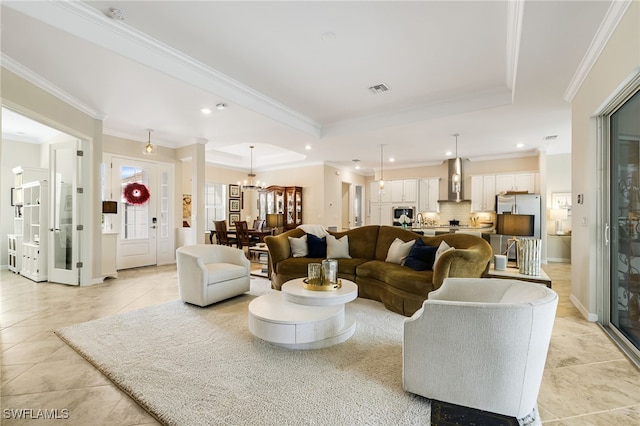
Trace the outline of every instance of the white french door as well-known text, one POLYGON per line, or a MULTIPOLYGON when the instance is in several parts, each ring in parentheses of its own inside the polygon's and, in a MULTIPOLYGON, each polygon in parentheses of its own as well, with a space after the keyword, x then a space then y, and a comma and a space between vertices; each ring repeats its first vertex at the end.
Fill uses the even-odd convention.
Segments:
POLYGON ((80 285, 80 280, 78 266, 84 263, 88 264, 87 259, 82 259, 82 252, 80 233, 83 229, 83 224, 81 223, 83 202, 80 197, 85 193, 81 182, 82 172, 82 162, 85 157, 81 154, 82 141, 74 141, 54 143, 50 145, 50 176, 49 195, 50 203, 49 214, 48 265, 48 281, 73 285, 80 285))

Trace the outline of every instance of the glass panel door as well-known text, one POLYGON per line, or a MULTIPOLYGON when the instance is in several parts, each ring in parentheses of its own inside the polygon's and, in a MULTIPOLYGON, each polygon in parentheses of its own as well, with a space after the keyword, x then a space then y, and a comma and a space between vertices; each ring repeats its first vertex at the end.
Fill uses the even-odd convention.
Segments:
POLYGON ((79 276, 77 266, 79 252, 78 247, 79 240, 76 221, 80 213, 77 189, 78 185, 77 178, 79 171, 79 158, 76 154, 79 145, 76 141, 51 144, 50 150, 50 177, 51 183, 49 189, 51 206, 49 210, 49 233, 48 250, 50 254, 48 258, 48 280, 52 282, 79 285, 79 276))
POLYGON ((636 93, 611 115, 609 120, 610 140, 610 222, 612 227, 610 249, 611 267, 609 281, 609 325, 615 328, 632 353, 640 354, 640 141, 640 93, 636 93))

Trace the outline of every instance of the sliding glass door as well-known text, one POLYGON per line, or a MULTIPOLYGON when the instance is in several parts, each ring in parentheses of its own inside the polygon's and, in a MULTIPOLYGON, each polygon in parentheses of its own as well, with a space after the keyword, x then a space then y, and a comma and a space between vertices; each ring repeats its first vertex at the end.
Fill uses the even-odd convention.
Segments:
POLYGON ((602 321, 604 326, 620 345, 636 362, 640 362, 640 92, 635 92, 622 99, 617 107, 609 114, 602 118, 609 146, 609 159, 608 163, 609 185, 608 191, 609 197, 608 221, 610 225, 609 256, 610 261, 608 284, 604 288, 605 309, 602 321))

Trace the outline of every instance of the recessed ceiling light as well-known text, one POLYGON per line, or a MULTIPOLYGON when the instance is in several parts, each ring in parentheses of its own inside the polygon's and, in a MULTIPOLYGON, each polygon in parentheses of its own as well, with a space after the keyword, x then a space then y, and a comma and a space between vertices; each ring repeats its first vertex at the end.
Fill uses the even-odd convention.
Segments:
POLYGON ((394 162, 395 160, 395 158, 394 157, 390 157, 389 160, 389 162, 394 162))
POLYGON ((205 107, 204 107, 199 110, 203 113, 201 114, 207 115, 211 113, 213 111, 209 108, 205 107))
POLYGON ((448 151, 444 154, 447 156, 451 156, 454 154, 450 151, 448 151))
POLYGON ((312 146, 311 148, 311 145, 306 145, 305 148, 307 150, 311 150, 312 146))
POLYGON ((218 103, 216 106, 217 109, 220 110, 225 110, 227 107, 228 106, 224 103, 218 103))
POLYGON ((519 143, 515 146, 518 148, 522 148, 526 145, 523 143, 519 143))

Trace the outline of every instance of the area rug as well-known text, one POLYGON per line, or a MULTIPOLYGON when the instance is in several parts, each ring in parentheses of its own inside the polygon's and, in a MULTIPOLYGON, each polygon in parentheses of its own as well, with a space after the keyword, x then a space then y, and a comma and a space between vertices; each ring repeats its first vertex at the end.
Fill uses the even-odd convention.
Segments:
POLYGON ((251 292, 204 309, 189 305, 179 300, 60 329, 57 334, 162 423, 168 425, 400 425, 428 425, 430 421, 430 401, 402 389, 402 334, 404 317, 386 310, 379 302, 359 298, 346 306, 357 319, 355 336, 345 342, 325 349, 301 351, 284 349, 256 338, 248 331, 248 302, 269 290, 262 280, 252 280, 251 292))

